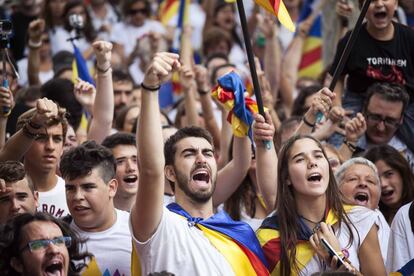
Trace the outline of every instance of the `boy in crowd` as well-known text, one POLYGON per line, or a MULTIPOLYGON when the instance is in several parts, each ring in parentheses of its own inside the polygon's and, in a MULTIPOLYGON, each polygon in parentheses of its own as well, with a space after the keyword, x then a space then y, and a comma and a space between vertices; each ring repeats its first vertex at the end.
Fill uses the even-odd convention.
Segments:
POLYGON ((23 164, 17 161, 7 161, 5 162, 0 162, 0 225, 5 224, 10 219, 22 213, 28 213, 35 214, 38 203, 38 192, 34 191, 33 184, 26 174, 23 164))
POLYGON ((133 134, 123 132, 119 132, 107 137, 101 144, 111 150, 116 162, 116 179, 118 183, 118 188, 114 200, 114 207, 120 210, 130 211, 135 200, 138 187, 138 182, 139 174, 137 160, 137 153, 136 140, 133 134))
POLYGON ((87 248, 94 256, 83 275, 130 275, 131 253, 132 249, 130 233, 128 227, 129 213, 115 209, 113 200, 117 191, 118 184, 115 178, 116 170, 116 162, 110 150, 90 140, 81 145, 71 149, 63 155, 60 165, 61 173, 66 183, 66 199, 72 218, 68 218, 71 228, 79 233, 83 238, 87 238, 87 248))

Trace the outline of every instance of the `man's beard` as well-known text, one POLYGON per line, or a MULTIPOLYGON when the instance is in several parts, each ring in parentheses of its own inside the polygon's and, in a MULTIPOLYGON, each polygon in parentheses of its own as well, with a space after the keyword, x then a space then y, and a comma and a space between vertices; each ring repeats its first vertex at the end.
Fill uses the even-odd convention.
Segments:
MULTIPOLYGON (((186 175, 182 173, 174 166, 174 169, 176 174, 176 178, 178 186, 185 194, 186 195, 195 202, 200 203, 206 203, 211 198, 216 186, 216 180, 215 176, 211 175, 210 176, 211 186, 210 190, 206 191, 197 191, 195 192, 190 190, 189 185, 191 179, 189 179, 186 175)), ((201 167, 200 165, 193 170, 192 171, 201 167)))

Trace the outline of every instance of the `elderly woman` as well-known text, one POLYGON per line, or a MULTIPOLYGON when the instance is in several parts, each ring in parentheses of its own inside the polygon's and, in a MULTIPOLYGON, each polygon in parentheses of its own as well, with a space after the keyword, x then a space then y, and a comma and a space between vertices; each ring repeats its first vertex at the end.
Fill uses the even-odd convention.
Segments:
POLYGON ((375 165, 370 161, 362 157, 358 157, 347 160, 337 170, 335 176, 341 192, 350 204, 364 206, 375 211, 378 217, 377 216, 376 224, 378 228, 378 239, 380 243, 381 253, 385 262, 387 257, 388 239, 390 232, 388 224, 383 215, 379 210, 378 207, 381 194, 381 187, 377 169, 375 165))

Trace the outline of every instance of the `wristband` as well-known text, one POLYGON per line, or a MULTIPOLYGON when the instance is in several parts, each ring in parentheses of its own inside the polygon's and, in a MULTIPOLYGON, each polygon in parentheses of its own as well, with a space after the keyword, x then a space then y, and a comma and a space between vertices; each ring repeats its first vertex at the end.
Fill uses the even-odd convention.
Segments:
POLYGON ((42 41, 40 40, 39 42, 35 43, 31 40, 29 38, 28 43, 28 47, 32 49, 37 49, 41 47, 42 45, 42 41))
POLYGON ((29 131, 27 127, 27 124, 25 124, 22 129, 23 134, 28 138, 30 139, 34 139, 37 138, 38 135, 29 131))
POLYGON ((98 72, 103 74, 104 73, 108 72, 110 68, 111 69, 112 68, 110 63, 107 68, 103 69, 99 68, 98 64, 97 66, 96 64, 96 68, 98 72))
POLYGON ((142 81, 141 86, 142 88, 148 91, 155 92, 159 90, 160 89, 160 85, 159 85, 155 87, 150 87, 146 86, 142 81))
POLYGON ((41 125, 35 123, 30 120, 29 119, 28 124, 32 129, 36 129, 36 130, 41 128, 41 125))
POLYGON ((358 147, 345 139, 343 142, 349 149, 350 151, 355 152, 357 148, 358 147))
POLYGON ((313 123, 313 124, 308 121, 307 121, 305 116, 304 115, 302 119, 305 124, 310 127, 313 128, 315 127, 315 123, 313 123))
POLYGON ((344 249, 341 249, 342 254, 343 254, 345 259, 348 259, 349 257, 349 252, 346 248, 342 248, 344 249))

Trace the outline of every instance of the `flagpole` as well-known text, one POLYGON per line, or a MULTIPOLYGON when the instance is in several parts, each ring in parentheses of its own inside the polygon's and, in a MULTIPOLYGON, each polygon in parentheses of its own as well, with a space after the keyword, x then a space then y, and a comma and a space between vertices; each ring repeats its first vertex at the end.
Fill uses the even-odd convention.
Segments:
MULTIPOLYGON (((239 14, 242 29, 245 45, 251 75, 253 83, 253 88, 256 99, 257 104, 259 113, 265 118, 265 113, 264 111, 262 97, 256 69, 254 58, 253 51, 250 40, 250 36, 248 32, 247 22, 243 2, 243 0, 237 0, 237 6, 239 14)), ((263 141, 265 145, 266 149, 270 149, 271 145, 269 141, 263 141)))
MULTIPOLYGON (((338 64, 335 69, 333 77, 329 86, 330 91, 334 91, 338 80, 341 75, 348 58, 358 36, 360 30, 362 26, 363 19, 364 19, 367 12, 369 6, 372 0, 365 0, 359 16, 356 23, 354 28, 351 32, 350 36, 342 53, 338 64)), ((317 115, 316 123, 318 123, 323 119, 323 115, 320 111, 317 115)))

